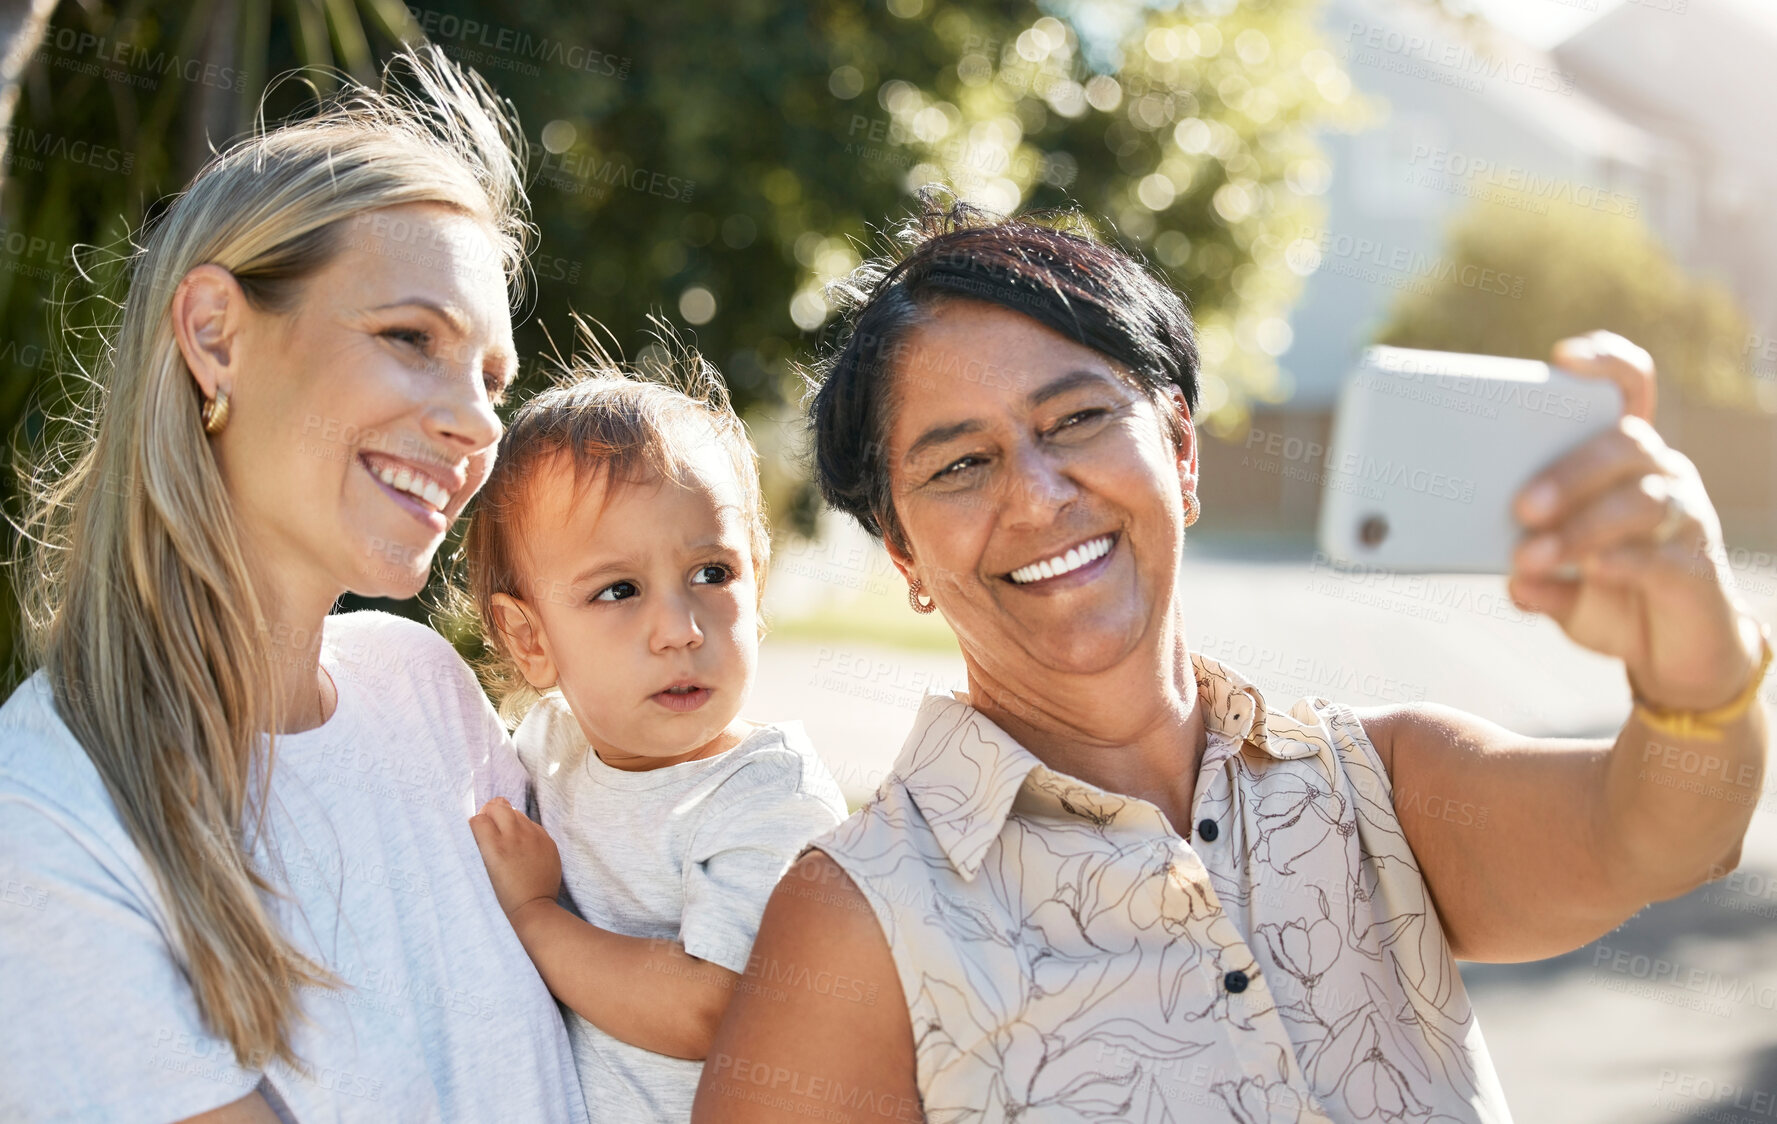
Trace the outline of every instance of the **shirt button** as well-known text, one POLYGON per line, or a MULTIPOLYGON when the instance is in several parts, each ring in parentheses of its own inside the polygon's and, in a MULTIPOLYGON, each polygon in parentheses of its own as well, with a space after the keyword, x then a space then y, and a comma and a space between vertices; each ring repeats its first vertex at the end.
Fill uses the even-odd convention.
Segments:
POLYGON ((1246 991, 1249 981, 1247 974, 1240 970, 1234 970, 1226 973, 1223 980, 1224 986, 1228 992, 1236 994, 1246 991))
POLYGON ((1214 820, 1206 818, 1200 821, 1197 826, 1197 832, 1200 839, 1205 842, 1215 842, 1219 835, 1219 829, 1217 824, 1214 820))

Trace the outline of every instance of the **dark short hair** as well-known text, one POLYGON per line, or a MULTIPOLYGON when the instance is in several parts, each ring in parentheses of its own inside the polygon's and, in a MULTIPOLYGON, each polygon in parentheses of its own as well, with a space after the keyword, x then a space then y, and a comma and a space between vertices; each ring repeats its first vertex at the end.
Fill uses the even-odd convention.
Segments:
MULTIPOLYGON (((851 515, 869 534, 905 544, 890 498, 885 453, 886 423, 895 365, 908 332, 926 321, 933 307, 952 300, 977 300, 1019 313, 1121 365, 1141 390, 1157 401, 1176 385, 1194 416, 1198 401, 1198 353, 1192 321, 1183 297, 1132 255, 1096 239, 1082 216, 1069 212, 1003 218, 927 189, 919 194, 919 210, 894 238, 896 253, 864 263, 829 293, 845 311, 839 342, 817 365, 810 379, 815 388, 809 406, 815 474, 822 496, 831 507, 851 515)), ((1175 426, 1173 440, 1182 443, 1183 431, 1175 426)))

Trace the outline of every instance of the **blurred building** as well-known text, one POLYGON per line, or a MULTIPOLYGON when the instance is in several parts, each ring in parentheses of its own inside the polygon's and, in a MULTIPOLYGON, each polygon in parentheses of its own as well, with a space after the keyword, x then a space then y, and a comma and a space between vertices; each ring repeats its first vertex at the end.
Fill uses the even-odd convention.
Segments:
MULTIPOLYGON (((1554 57, 1590 95, 1658 140, 1661 156, 1659 191, 1664 203, 1649 219, 1678 260, 1692 271, 1722 279, 1736 295, 1754 326, 1742 354, 1767 406, 1777 397, 1777 216, 1766 203, 1777 194, 1777 147, 1770 138, 1777 111, 1767 68, 1777 56, 1777 3, 1761 0, 1631 0, 1555 47, 1554 57)), ((1664 433, 1695 460, 1709 485, 1730 543, 1764 550, 1777 548, 1777 420, 1695 409, 1659 422, 1664 433)))
POLYGON ((1553 57, 1595 99, 1657 140, 1663 159, 1657 172, 1665 205, 1650 218, 1677 258, 1691 269, 1724 278, 1757 325, 1759 340, 1749 342, 1748 360, 1754 373, 1767 380, 1777 379, 1777 347, 1763 344, 1777 338, 1777 214, 1766 203, 1777 191, 1777 146, 1771 138, 1777 115, 1768 69, 1777 57, 1777 4, 1764 0, 1643 0, 1616 8, 1553 49, 1553 57))
MULTIPOLYGON (((1323 137, 1331 168, 1326 229, 1302 232, 1290 259, 1308 277, 1292 319, 1295 346, 1282 358, 1295 390, 1285 405, 1257 410, 1245 441, 1204 444, 1205 479, 1225 529, 1298 535, 1312 531, 1319 501, 1318 470, 1284 472, 1263 450, 1324 448, 1337 395, 1355 358, 1382 325, 1393 301, 1449 269, 1443 237, 1449 220, 1478 201, 1502 207, 1538 208, 1559 201, 1642 218, 1686 269, 1725 280, 1759 327, 1745 354, 1752 373, 1777 384, 1777 215, 1757 206, 1777 190, 1777 147, 1769 144, 1770 107, 1764 70, 1777 55, 1777 6, 1766 0, 1631 0, 1546 52, 1490 27, 1464 25, 1415 0, 1327 0, 1321 21, 1357 91, 1388 103, 1384 120, 1367 131, 1323 137)), ((1661 429, 1700 463, 1732 537, 1777 545, 1777 433, 1768 419, 1673 416, 1662 406, 1661 429), (1713 467, 1692 451, 1704 441, 1736 453, 1713 467), (1739 429, 1727 442, 1712 439, 1724 426, 1739 429)))

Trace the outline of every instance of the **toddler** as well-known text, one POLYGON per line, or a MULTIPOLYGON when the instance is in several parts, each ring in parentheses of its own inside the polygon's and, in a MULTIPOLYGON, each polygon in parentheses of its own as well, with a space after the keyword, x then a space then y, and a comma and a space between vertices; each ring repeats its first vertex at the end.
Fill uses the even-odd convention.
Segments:
POLYGON ((529 704, 513 738, 533 784, 536 822, 497 799, 471 821, 498 898, 545 983, 566 1008, 576 1065, 594 1121, 687 1121, 709 1043, 747 960, 768 896, 803 844, 845 818, 844 799, 798 723, 760 724, 740 718, 757 666, 760 596, 769 547, 755 455, 714 371, 691 355, 681 390, 601 364, 526 402, 511 421, 466 536, 471 592, 493 664, 496 694, 509 720, 529 704))

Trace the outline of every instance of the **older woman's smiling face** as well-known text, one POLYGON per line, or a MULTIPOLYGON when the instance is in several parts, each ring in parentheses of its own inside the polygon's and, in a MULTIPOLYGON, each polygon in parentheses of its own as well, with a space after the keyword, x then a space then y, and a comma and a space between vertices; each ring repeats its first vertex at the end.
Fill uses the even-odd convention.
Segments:
MULTIPOLYGON (((1144 648, 1170 612, 1184 525, 1183 493, 1196 487, 1195 439, 1187 420, 1183 451, 1175 450, 1161 409, 1107 358, 1005 307, 956 299, 936 307, 929 322, 910 332, 900 353, 892 388, 885 454, 892 500, 906 542, 888 548, 907 574, 921 579, 973 663, 1001 683, 1030 684, 1033 671, 1086 675, 1110 670, 1144 648)), ((1170 406, 1184 412, 1182 395, 1170 406)))

